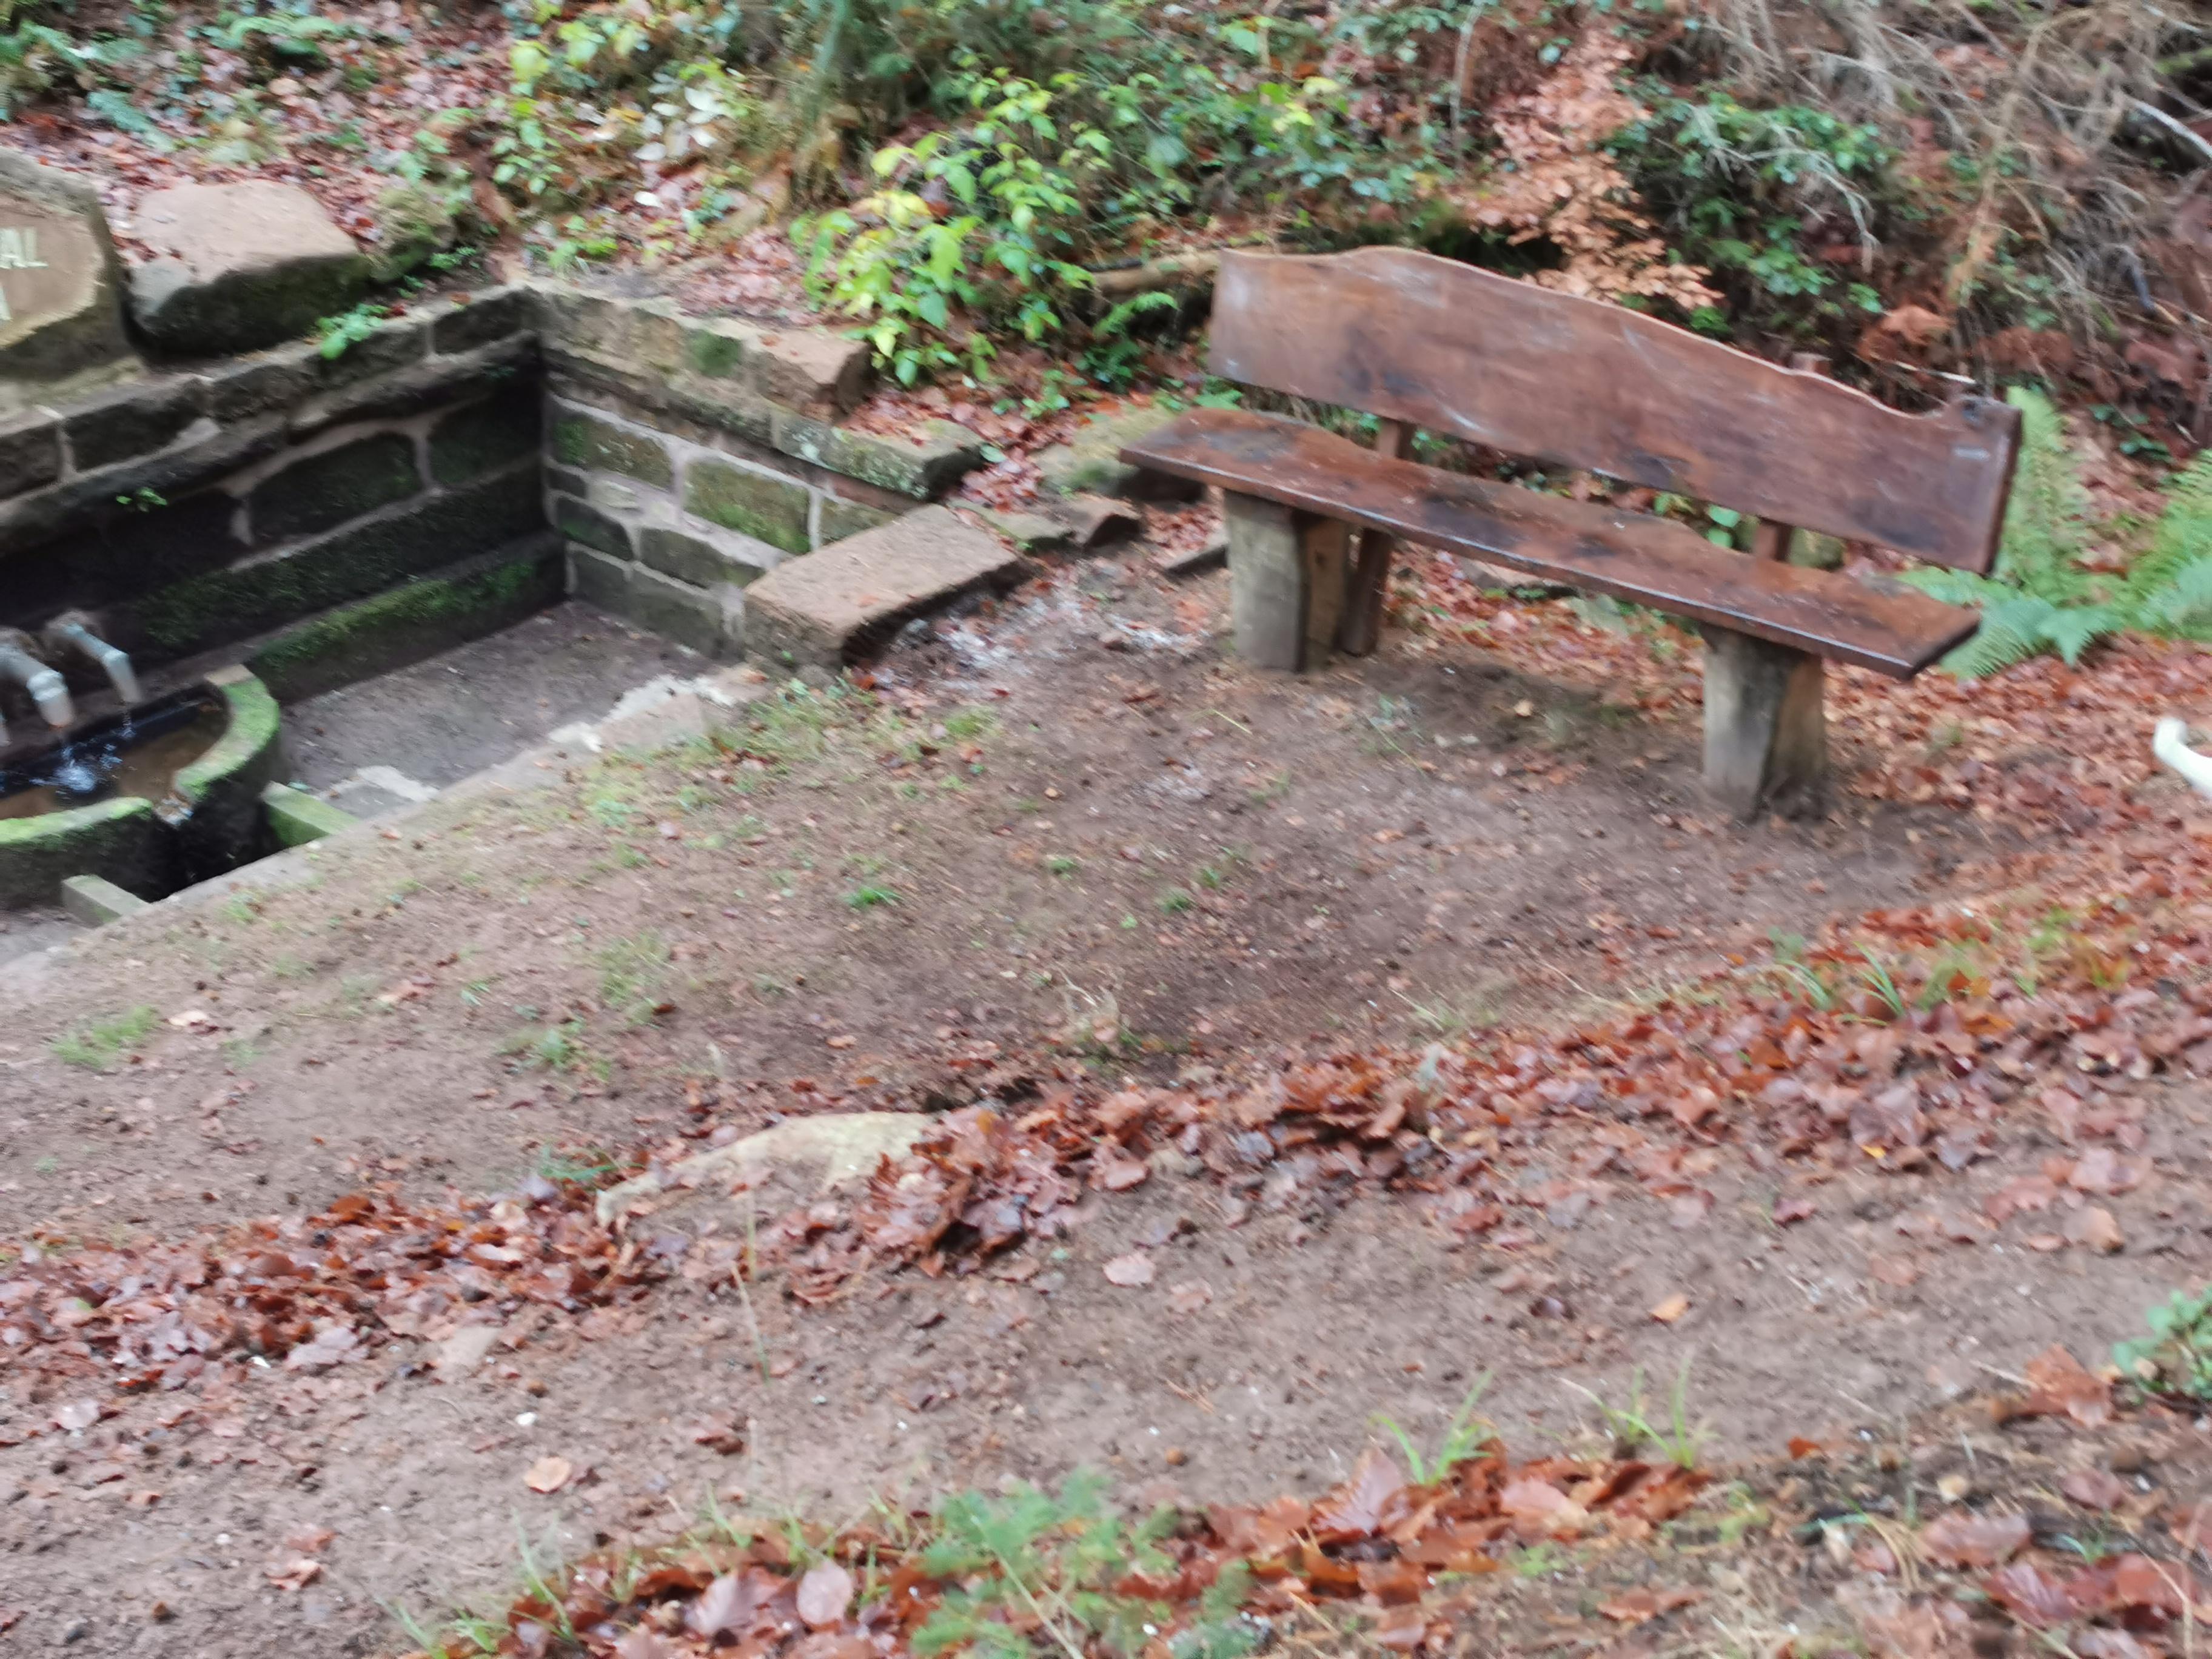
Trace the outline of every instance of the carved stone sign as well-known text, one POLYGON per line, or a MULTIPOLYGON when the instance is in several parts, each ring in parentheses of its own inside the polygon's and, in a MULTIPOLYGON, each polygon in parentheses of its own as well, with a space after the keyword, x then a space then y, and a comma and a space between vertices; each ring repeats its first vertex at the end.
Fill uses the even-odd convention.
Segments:
POLYGON ((7 392, 94 376, 130 356, 122 325, 117 262, 97 194, 87 184, 0 152, 0 408, 10 402, 7 392))

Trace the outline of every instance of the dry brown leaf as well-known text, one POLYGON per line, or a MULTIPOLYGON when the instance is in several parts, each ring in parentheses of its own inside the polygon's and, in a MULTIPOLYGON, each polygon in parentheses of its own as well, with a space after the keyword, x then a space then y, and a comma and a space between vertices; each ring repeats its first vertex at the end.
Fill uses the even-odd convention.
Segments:
POLYGON ((1966 1511, 1948 1511, 1923 1529, 1919 1541, 1922 1553, 1939 1565, 1955 1567, 1986 1567, 2002 1564, 2027 1545, 2031 1534, 2030 1524, 2024 1514, 1975 1514, 1966 1511))
POLYGON ((529 1489, 541 1494, 551 1494, 568 1484, 574 1474, 573 1466, 568 1460, 556 1455, 549 1455, 538 1459, 526 1473, 525 1480, 529 1489))
POLYGON ((1103 1264, 1103 1275, 1110 1283, 1125 1287, 1141 1287, 1150 1285, 1155 1279, 1156 1267, 1152 1255, 1142 1250, 1134 1250, 1112 1259, 1103 1264))
POLYGON ((1667 1297, 1650 1310, 1650 1316, 1656 1322, 1670 1325, 1680 1320, 1687 1311, 1691 1304, 1686 1296, 1678 1292, 1667 1297))
POLYGON ((811 1628, 820 1629, 842 1622, 854 1595, 854 1583, 848 1570, 833 1562, 823 1562, 808 1570, 799 1581, 795 1601, 799 1616, 811 1628))

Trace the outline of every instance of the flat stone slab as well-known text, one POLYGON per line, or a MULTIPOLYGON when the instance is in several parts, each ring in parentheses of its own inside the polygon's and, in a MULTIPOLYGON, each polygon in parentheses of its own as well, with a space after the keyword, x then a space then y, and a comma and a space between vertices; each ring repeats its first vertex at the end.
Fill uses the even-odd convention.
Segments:
POLYGON ((372 280, 373 265, 313 197, 295 186, 270 180, 224 185, 183 184, 143 198, 132 222, 135 233, 159 256, 131 271, 132 315, 146 335, 170 350, 198 356, 255 350, 304 334, 322 317, 343 311, 372 280))
POLYGON ((148 908, 148 902, 103 878, 92 875, 80 875, 67 878, 61 885, 63 909, 74 920, 88 927, 100 927, 148 908))
POLYGON ((931 507, 905 515, 890 524, 847 538, 821 550, 783 562, 744 591, 744 635, 747 655, 770 670, 805 665, 836 670, 874 645, 908 618, 933 611, 977 588, 1010 586, 1025 574, 1024 562, 989 533, 968 525, 942 507, 931 507))
POLYGON ((9 392, 37 384, 52 387, 100 378, 136 367, 122 324, 120 269, 97 191, 85 181, 0 151, 0 411, 13 406, 9 392))

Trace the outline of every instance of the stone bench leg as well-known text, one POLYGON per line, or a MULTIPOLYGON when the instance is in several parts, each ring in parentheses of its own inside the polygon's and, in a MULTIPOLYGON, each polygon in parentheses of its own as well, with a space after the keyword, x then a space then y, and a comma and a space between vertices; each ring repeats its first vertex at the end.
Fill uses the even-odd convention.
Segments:
POLYGON ((1255 666, 1295 673, 1316 668, 1325 661, 1344 609, 1350 560, 1349 526, 1261 499, 1231 493, 1224 497, 1236 651, 1255 666))
POLYGON ((1741 634, 1710 628, 1705 630, 1705 780, 1709 792, 1740 819, 1750 820, 1769 808, 1795 817, 1817 812, 1826 805, 1826 757, 1823 696, 1824 664, 1821 658, 1741 634))

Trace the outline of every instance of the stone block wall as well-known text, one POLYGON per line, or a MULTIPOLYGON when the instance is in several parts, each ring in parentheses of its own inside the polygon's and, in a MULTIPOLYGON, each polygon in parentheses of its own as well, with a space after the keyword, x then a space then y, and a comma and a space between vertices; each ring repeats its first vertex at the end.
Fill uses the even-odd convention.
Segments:
MULTIPOLYGON (((543 532, 541 365, 527 290, 510 288, 393 321, 332 359, 308 342, 114 388, 58 409, 37 407, 0 421, 0 623, 35 629, 64 609, 89 609, 110 638, 149 669, 255 640, 543 532)), ((66 670, 97 691, 83 665, 66 670)))
MULTIPOLYGON (((83 610, 160 684, 215 654, 267 664, 289 696, 390 665, 379 653, 433 649, 514 620, 523 608, 569 592, 720 659, 740 655, 744 586, 778 562, 881 525, 937 497, 983 458, 971 434, 946 423, 909 441, 856 430, 849 420, 870 380, 866 345, 829 332, 683 316, 667 304, 537 282, 428 301, 328 358, 310 341, 126 382, 0 416, 0 625, 36 629, 64 610, 83 610)), ((103 689, 87 664, 64 669, 94 710, 103 689)))
POLYGON ((662 302, 610 297, 569 288, 540 287, 536 296, 547 368, 547 519, 566 543, 574 593, 720 659, 742 655, 744 588, 776 563, 884 523, 934 498, 982 459, 973 435, 946 423, 915 443, 836 425, 867 388, 868 356, 865 344, 817 331, 771 329, 727 319, 688 319, 662 302))

